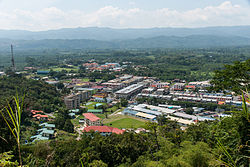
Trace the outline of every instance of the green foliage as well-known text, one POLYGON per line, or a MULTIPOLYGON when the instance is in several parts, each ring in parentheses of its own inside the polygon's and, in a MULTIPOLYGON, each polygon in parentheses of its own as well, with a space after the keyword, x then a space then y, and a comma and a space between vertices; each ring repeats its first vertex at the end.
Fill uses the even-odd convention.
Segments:
POLYGON ((17 93, 16 97, 13 97, 13 104, 8 103, 8 104, 9 105, 2 110, 4 111, 0 110, 1 114, 5 121, 9 129, 12 133, 12 134, 16 141, 18 148, 19 158, 19 162, 22 167, 21 151, 20 148, 21 126, 21 117, 23 109, 24 97, 24 95, 20 100, 17 93))
POLYGON ((0 154, 0 166, 3 167, 16 167, 18 166, 18 162, 16 160, 15 162, 9 161, 15 156, 13 156, 11 151, 7 152, 5 152, 0 154))
POLYGON ((108 165, 101 160, 94 160, 93 162, 89 163, 89 167, 108 167, 108 165))
POLYGON ((213 89, 216 91, 221 91, 230 90, 235 92, 240 93, 247 88, 248 89, 250 88, 249 84, 250 80, 250 75, 249 77, 250 69, 250 59, 249 59, 244 62, 240 62, 238 61, 236 62, 232 65, 225 65, 225 69, 219 71, 215 71, 215 74, 212 81, 210 82, 215 85, 214 86, 213 89))
POLYGON ((65 122, 63 130, 68 131, 66 132, 73 133, 74 131, 74 126, 70 120, 71 119, 67 119, 65 122))
POLYGON ((128 105, 128 101, 127 100, 122 98, 120 101, 122 107, 126 107, 128 105))
POLYGON ((6 99, 9 101, 16 93, 21 94, 25 94, 24 107, 26 108, 40 110, 44 110, 45 112, 49 112, 54 111, 61 107, 62 105, 61 94, 57 91, 55 87, 46 83, 42 81, 38 81, 24 78, 25 77, 15 76, 10 76, 8 77, 1 77, 0 80, 0 105, 4 105, 6 103, 6 99))

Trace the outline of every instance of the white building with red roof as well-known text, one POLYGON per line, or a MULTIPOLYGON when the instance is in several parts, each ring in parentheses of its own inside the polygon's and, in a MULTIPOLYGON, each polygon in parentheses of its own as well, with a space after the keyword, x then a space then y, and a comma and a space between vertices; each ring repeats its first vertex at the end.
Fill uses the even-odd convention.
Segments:
POLYGON ((101 124, 101 119, 92 113, 83 113, 84 119, 84 123, 88 126, 100 126, 101 124))
POLYGON ((90 132, 94 132, 99 133, 103 136, 111 135, 112 133, 119 134, 123 134, 124 132, 125 131, 117 128, 106 126, 87 126, 89 127, 85 127, 83 130, 83 132, 87 133, 90 132))

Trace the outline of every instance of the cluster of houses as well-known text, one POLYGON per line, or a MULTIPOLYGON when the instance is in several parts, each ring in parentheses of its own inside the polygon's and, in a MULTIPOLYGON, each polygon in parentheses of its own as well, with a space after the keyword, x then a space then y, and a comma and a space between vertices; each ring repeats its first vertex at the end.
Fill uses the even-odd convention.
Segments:
POLYGON ((47 115, 42 111, 35 110, 31 110, 30 113, 32 117, 36 120, 41 122, 42 121, 48 121, 48 117, 49 119, 48 115, 47 115))
POLYGON ((55 124, 53 124, 43 123, 39 125, 41 128, 37 130, 37 135, 32 136, 31 139, 34 141, 32 142, 39 140, 48 140, 54 138, 55 130, 55 124))
POLYGON ((94 71, 99 71, 108 70, 117 71, 121 71, 123 69, 121 65, 118 63, 107 63, 100 65, 98 63, 94 62, 88 62, 90 63, 85 63, 81 65, 87 69, 87 70, 94 71))
POLYGON ((55 124, 51 124, 47 123, 48 119, 48 115, 44 114, 44 112, 43 111, 31 110, 30 113, 32 117, 36 119, 36 120, 40 122, 39 127, 40 125, 40 129, 37 130, 37 134, 31 137, 31 138, 33 142, 39 140, 48 140, 53 138, 55 133, 55 124))

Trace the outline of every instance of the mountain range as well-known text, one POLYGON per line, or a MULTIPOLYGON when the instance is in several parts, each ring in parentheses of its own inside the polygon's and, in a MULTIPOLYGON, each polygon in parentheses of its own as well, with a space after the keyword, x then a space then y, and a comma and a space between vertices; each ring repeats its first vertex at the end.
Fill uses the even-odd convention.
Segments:
POLYGON ((194 28, 160 28, 138 29, 123 29, 101 28, 94 27, 86 28, 68 28, 55 30, 32 32, 33 31, 13 30, 0 30, 0 50, 4 50, 9 49, 9 45, 12 44, 18 49, 22 50, 29 49, 48 49, 52 48, 65 49, 88 49, 124 48, 198 48, 217 47, 240 46, 250 45, 250 26, 233 26, 231 27, 216 27, 194 28))

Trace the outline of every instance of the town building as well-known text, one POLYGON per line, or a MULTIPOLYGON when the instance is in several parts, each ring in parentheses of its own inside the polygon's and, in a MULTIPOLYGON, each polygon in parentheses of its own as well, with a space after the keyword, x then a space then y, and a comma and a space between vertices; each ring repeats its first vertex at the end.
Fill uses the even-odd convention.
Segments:
POLYGON ((101 119, 92 113, 83 113, 84 118, 84 122, 86 125, 87 126, 100 126, 101 124, 101 119))
POLYGON ((125 131, 117 128, 106 126, 87 126, 89 127, 85 127, 83 130, 84 133, 89 133, 91 132, 100 133, 100 135, 105 136, 111 135, 112 133, 119 134, 123 134, 124 132, 125 131))
POLYGON ((116 92, 115 93, 116 97, 119 98, 123 98, 128 99, 134 95, 135 95, 141 91, 144 87, 144 85, 140 84, 135 84, 131 85, 116 92))
POLYGON ((180 91, 184 89, 185 85, 185 83, 176 83, 172 86, 172 90, 176 91, 180 91))
POLYGON ((7 75, 3 72, 0 72, 0 76, 2 76, 7 75))
POLYGON ((209 87, 211 86, 210 81, 199 81, 197 82, 189 82, 188 85, 193 86, 200 88, 204 88, 209 87))
POLYGON ((166 82, 154 82, 150 84, 150 87, 153 87, 159 89, 165 88, 163 89, 168 88, 169 88, 170 83, 166 82))
POLYGON ((68 110, 69 109, 73 109, 81 107, 80 106, 80 97, 77 95, 73 95, 75 94, 64 97, 64 102, 68 110))
POLYGON ((92 94, 90 91, 79 91, 78 93, 74 94, 64 97, 64 102, 68 110, 69 109, 75 109, 80 107, 80 103, 90 98, 92 94))

